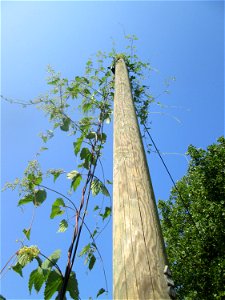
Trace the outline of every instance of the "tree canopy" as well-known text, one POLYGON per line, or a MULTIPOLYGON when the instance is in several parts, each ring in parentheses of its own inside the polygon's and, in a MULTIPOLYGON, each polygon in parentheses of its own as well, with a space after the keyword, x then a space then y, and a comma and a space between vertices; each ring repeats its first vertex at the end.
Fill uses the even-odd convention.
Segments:
POLYGON ((172 190, 169 199, 165 201, 160 200, 158 205, 161 213, 162 221, 161 219, 163 233, 167 249, 167 252, 173 274, 173 278, 177 287, 177 298, 186 300, 215 299, 224 299, 225 295, 225 187, 225 141, 224 137, 220 137, 215 144, 208 146, 207 150, 198 149, 191 144, 188 149, 188 154, 191 158, 187 172, 187 174, 180 179, 172 190))

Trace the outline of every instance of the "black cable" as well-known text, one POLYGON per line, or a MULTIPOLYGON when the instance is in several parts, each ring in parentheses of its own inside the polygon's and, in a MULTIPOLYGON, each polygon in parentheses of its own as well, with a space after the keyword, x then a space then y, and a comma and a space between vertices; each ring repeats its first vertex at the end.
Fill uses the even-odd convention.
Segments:
POLYGON ((190 212, 188 207, 185 203, 184 199, 179 190, 168 168, 161 155, 159 150, 154 141, 148 129, 145 124, 143 124, 145 131, 149 137, 154 147, 162 162, 172 182, 174 187, 179 195, 183 205, 187 211, 188 214, 190 219, 198 231, 198 232, 200 236, 200 233, 196 224, 190 212))

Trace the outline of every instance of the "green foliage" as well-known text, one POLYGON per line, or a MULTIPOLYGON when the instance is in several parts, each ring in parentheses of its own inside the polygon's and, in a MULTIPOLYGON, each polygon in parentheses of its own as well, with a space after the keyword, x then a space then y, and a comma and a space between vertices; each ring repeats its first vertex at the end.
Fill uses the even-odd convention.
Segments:
POLYGON ((33 289, 33 286, 37 293, 39 292, 45 281, 45 276, 44 276, 41 268, 39 266, 37 269, 33 270, 30 274, 28 285, 28 288, 31 295, 32 287, 33 289))
POLYGON ((22 270, 28 263, 32 262, 34 258, 38 257, 40 251, 37 246, 33 246, 27 247, 29 246, 24 246, 17 251, 17 260, 16 264, 12 267, 13 270, 22 276, 22 270))
POLYGON ((64 219, 60 222, 59 227, 59 228, 57 232, 65 232, 67 230, 68 226, 68 222, 64 219))
POLYGON ((101 295, 106 292, 104 288, 101 288, 98 292, 96 296, 97 298, 101 295))
POLYGON ((83 256, 87 257, 85 259, 85 264, 87 264, 90 271, 91 269, 92 271, 92 267, 93 268, 96 261, 96 258, 94 254, 96 250, 96 245, 94 243, 90 243, 86 245, 82 250, 79 255, 79 256, 83 256))
POLYGON ((31 230, 30 228, 28 229, 23 229, 23 232, 28 240, 30 240, 30 236, 31 230))
POLYGON ((174 280, 177 286, 178 299, 193 300, 224 299, 225 291, 225 279, 224 275, 225 263, 225 185, 224 177, 225 163, 225 139, 222 137, 218 139, 218 143, 208 146, 207 150, 199 149, 191 145, 188 149, 188 153, 191 159, 187 173, 177 184, 177 189, 173 188, 169 200, 158 202, 162 217, 162 227, 174 280))
POLYGON ((62 283, 62 278, 58 272, 54 270, 52 271, 51 271, 47 279, 44 292, 44 299, 46 300, 50 300, 54 294, 58 291, 59 291, 60 286, 62 283))
POLYGON ((111 216, 111 207, 105 207, 105 211, 104 214, 101 214, 100 212, 100 217, 101 215, 103 220, 104 220, 110 216, 111 216))
POLYGON ((65 204, 62 198, 57 198, 53 204, 52 206, 52 210, 50 216, 51 220, 52 219, 57 216, 62 215, 64 212, 64 210, 61 210, 61 207, 65 207, 65 204))
POLYGON ((80 173, 78 171, 75 170, 71 171, 71 172, 67 174, 67 178, 72 180, 71 185, 71 189, 72 187, 75 192, 78 186, 79 186, 82 179, 82 177, 80 173))
POLYGON ((70 277, 68 282, 68 286, 67 289, 72 299, 78 300, 80 299, 79 297, 79 293, 78 284, 75 272, 71 272, 70 277))
POLYGON ((93 180, 91 184, 91 188, 93 196, 95 196, 99 194, 100 193, 101 193, 106 196, 109 197, 110 195, 108 190, 104 184, 97 178, 93 179, 93 180))
MULTIPOLYGON (((93 196, 97 198, 103 196, 102 206, 94 205, 96 213, 103 221, 111 216, 111 208, 110 203, 105 204, 104 196, 111 197, 105 183, 112 184, 109 180, 101 180, 95 176, 99 161, 102 156, 107 137, 105 126, 111 122, 113 108, 114 86, 114 78, 113 69, 117 60, 121 58, 125 60, 129 73, 137 115, 141 124, 146 125, 148 121, 148 109, 154 98, 149 94, 148 87, 143 83, 145 72, 151 70, 150 65, 140 61, 135 52, 135 47, 133 43, 135 36, 127 36, 129 43, 128 49, 129 53, 116 54, 114 50, 109 54, 99 51, 96 56, 96 60, 89 59, 86 64, 85 73, 80 76, 76 76, 70 80, 62 77, 60 73, 55 72, 52 68, 48 67, 49 77, 47 81, 51 90, 46 94, 31 101, 27 104, 36 106, 43 111, 48 118, 52 127, 40 134, 43 145, 37 154, 37 159, 45 149, 47 153, 48 148, 46 145, 50 139, 57 137, 58 132, 71 136, 73 140, 72 151, 78 164, 77 169, 66 173, 63 169, 50 169, 45 172, 41 169, 38 160, 30 161, 22 179, 16 179, 14 183, 8 183, 5 187, 13 190, 18 189, 19 197, 18 206, 33 204, 35 209, 41 205, 45 205, 45 201, 52 193, 58 197, 54 202, 49 213, 51 219, 66 213, 67 218, 60 221, 58 230, 61 234, 66 231, 69 225, 68 220, 75 220, 71 227, 73 232, 70 243, 70 247, 65 255, 69 252, 71 267, 68 278, 63 278, 61 271, 57 264, 60 254, 59 249, 42 262, 40 258, 41 253, 31 254, 26 248, 22 247, 17 254, 18 261, 12 268, 22 276, 22 268, 35 259, 38 264, 37 269, 33 270, 30 275, 28 287, 31 294, 33 288, 38 292, 45 283, 44 299, 50 299, 65 286, 64 299, 67 291, 73 299, 79 299, 79 294, 76 276, 72 269, 78 247, 80 236, 76 231, 81 232, 83 225, 89 230, 91 240, 83 249, 79 255, 84 257, 89 270, 92 270, 97 260, 96 257, 102 259, 93 238, 102 231, 97 227, 90 230, 84 222, 88 212, 89 198, 93 196), (69 179, 70 188, 69 195, 60 191, 60 186, 56 189, 49 185, 48 179, 49 175, 53 176, 53 184, 57 184, 60 175, 60 181, 69 179), (70 197, 74 192, 78 193, 82 193, 76 197, 70 197), (82 185, 81 189, 77 188, 82 185)), ((23 230, 23 233, 29 241, 33 225, 23 230)), ((106 292, 108 284, 105 289, 101 288, 98 293, 97 297, 106 292)), ((98 201, 94 197, 93 201, 98 201)))

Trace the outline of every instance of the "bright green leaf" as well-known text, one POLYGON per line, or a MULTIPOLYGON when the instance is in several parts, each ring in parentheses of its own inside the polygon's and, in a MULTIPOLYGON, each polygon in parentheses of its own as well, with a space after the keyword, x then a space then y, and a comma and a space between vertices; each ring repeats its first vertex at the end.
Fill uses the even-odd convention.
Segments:
POLYGON ((19 200, 18 205, 19 206, 25 204, 26 204, 33 201, 34 198, 32 194, 29 194, 23 197, 23 198, 19 200))
POLYGON ((52 219, 57 216, 62 215, 64 212, 64 210, 61 210, 61 207, 65 207, 65 204, 62 198, 57 198, 54 203, 53 203, 51 212, 50 217, 52 219))
POLYGON ((83 141, 83 136, 82 136, 78 138, 77 141, 73 143, 74 148, 74 152, 76 156, 79 152, 83 141))
POLYGON ((95 178, 92 182, 91 184, 91 188, 93 196, 95 196, 99 194, 100 192, 106 196, 110 196, 110 195, 106 187, 99 179, 95 178))
POLYGON ((31 229, 30 228, 28 229, 23 229, 23 232, 28 240, 30 240, 30 235, 31 229))
POLYGON ((82 250, 79 255, 80 256, 86 255, 89 251, 91 248, 91 244, 90 243, 86 245, 82 250))
POLYGON ((45 275, 49 273, 49 272, 52 268, 53 267, 54 267, 60 257, 61 251, 62 250, 57 250, 55 251, 43 262, 41 267, 45 275))
POLYGON ((101 182, 97 179, 93 179, 92 183, 91 184, 91 189, 93 196, 94 196, 98 195, 101 190, 101 182))
POLYGON ((67 174, 67 178, 72 180, 78 176, 78 174, 80 174, 78 171, 74 170, 72 171, 67 174))
POLYGON ((103 219, 104 220, 111 215, 111 208, 110 207, 106 207, 105 210, 104 214, 101 214, 101 215, 103 219))
POLYGON ((44 277, 40 267, 36 268, 38 269, 33 270, 30 274, 28 285, 29 291, 31 293, 33 287, 35 288, 36 292, 39 292, 42 286, 45 281, 45 277, 44 277))
POLYGON ((68 222, 64 219, 60 222, 59 227, 59 228, 57 232, 65 232, 67 230, 68 226, 68 222))

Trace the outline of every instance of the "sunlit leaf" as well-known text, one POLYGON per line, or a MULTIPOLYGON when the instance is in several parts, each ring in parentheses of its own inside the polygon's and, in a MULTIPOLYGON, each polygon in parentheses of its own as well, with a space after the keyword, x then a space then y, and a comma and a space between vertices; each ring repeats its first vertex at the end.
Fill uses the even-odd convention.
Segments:
POLYGON ((23 229, 23 232, 28 240, 30 240, 30 235, 31 229, 30 228, 28 229, 23 229))
POLYGON ((32 194, 29 194, 23 197, 23 198, 19 200, 18 205, 18 206, 26 204, 33 201, 34 197, 32 194))
POLYGON ((82 250, 79 255, 80 256, 86 255, 89 251, 91 248, 91 244, 90 243, 86 245, 82 250))
POLYGON ((77 141, 73 143, 74 148, 74 152, 76 156, 79 152, 83 141, 83 136, 82 136, 78 138, 77 141))
POLYGON ((59 228, 57 232, 65 232, 67 230, 68 226, 68 222, 64 219, 60 222, 59 227, 59 228))
POLYGON ((41 267, 45 275, 49 273, 49 272, 52 268, 53 267, 54 267, 60 257, 61 253, 61 250, 58 250, 54 251, 49 257, 48 255, 48 259, 47 259, 42 263, 41 267))
POLYGON ((52 219, 57 216, 62 215, 65 211, 60 209, 62 208, 60 207, 65 207, 65 204, 62 198, 57 198, 54 203, 53 203, 51 212, 50 217, 52 219))
POLYGON ((110 207, 106 207, 105 210, 104 214, 99 214, 101 215, 103 220, 104 220, 110 216, 111 214, 111 208, 110 207))
POLYGON ((45 277, 44 277, 40 267, 36 268, 38 269, 33 270, 30 274, 28 285, 29 291, 31 293, 33 287, 35 288, 36 292, 39 292, 41 288, 45 281, 45 277))

